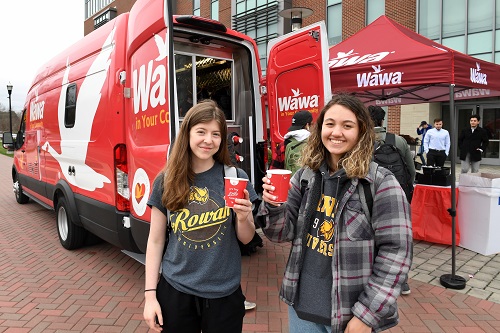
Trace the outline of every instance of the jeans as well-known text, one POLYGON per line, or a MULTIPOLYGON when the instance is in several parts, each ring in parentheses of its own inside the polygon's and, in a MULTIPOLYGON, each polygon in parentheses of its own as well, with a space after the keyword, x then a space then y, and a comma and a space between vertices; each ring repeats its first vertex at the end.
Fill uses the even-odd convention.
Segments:
POLYGON ((427 165, 426 164, 426 161, 424 157, 424 148, 423 143, 420 147, 419 152, 420 158, 423 166, 427 165))
POLYGON ((471 161, 470 159, 470 155, 468 152, 464 161, 463 159, 461 162, 461 173, 466 173, 470 170, 468 169, 471 168, 471 172, 474 173, 478 173, 479 171, 480 161, 471 161))
POLYGON ((289 305, 288 309, 289 323, 289 333, 331 333, 331 327, 326 325, 318 324, 313 322, 300 319, 297 315, 293 307, 289 305))

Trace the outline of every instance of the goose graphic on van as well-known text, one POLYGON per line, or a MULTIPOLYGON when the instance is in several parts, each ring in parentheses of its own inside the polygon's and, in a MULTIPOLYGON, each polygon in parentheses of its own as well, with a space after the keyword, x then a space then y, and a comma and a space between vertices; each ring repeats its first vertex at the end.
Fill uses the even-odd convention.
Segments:
POLYGON ((42 149, 48 152, 58 162, 62 172, 70 184, 92 192, 97 188, 102 188, 104 184, 112 182, 107 177, 97 172, 85 163, 86 160, 93 122, 100 101, 101 90, 106 80, 110 63, 110 56, 113 49, 113 38, 115 29, 109 35, 104 44, 99 55, 98 55, 87 72, 96 74, 86 76, 81 86, 76 105, 76 118, 73 127, 67 128, 65 122, 65 101, 69 75, 71 66, 67 65, 63 78, 58 107, 58 120, 61 140, 60 141, 60 154, 55 150, 48 141, 42 145, 42 149), (85 110, 85 112, 77 112, 80 110, 85 110))

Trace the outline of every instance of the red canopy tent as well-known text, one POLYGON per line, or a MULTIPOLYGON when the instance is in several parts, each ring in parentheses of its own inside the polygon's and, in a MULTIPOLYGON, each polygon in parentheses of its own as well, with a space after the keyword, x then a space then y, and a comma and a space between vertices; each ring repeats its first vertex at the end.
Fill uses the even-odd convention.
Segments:
MULTIPOLYGON (((451 136, 458 134, 454 104, 455 99, 465 99, 500 96, 500 66, 461 53, 430 40, 386 17, 382 16, 346 40, 330 48, 329 55, 330 81, 333 93, 340 91, 352 92, 366 104, 385 105, 394 105, 444 101, 450 101, 451 136)), ((447 288, 460 289, 465 288, 465 279, 455 275, 455 219, 456 213, 455 168, 451 168, 452 177, 451 192, 451 207, 449 211, 452 218, 452 273, 441 276, 441 284, 447 288)), ((451 162, 454 166, 457 153, 457 137, 451 140, 451 162)))
POLYGON ((410 104, 450 100, 450 85, 454 85, 454 100, 487 97, 500 96, 500 65, 477 59, 444 46, 422 36, 385 16, 379 18, 346 40, 330 48, 329 65, 332 91, 340 90, 353 92, 367 104, 387 105, 410 104))

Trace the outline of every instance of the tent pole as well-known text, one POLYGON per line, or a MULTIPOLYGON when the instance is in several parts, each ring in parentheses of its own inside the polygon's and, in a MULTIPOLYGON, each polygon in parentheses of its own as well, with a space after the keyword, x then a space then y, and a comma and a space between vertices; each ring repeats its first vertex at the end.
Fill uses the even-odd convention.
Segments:
POLYGON ((461 276, 455 275, 456 271, 455 262, 456 236, 455 238, 456 228, 456 175, 455 168, 456 164, 455 160, 457 155, 457 146, 456 133, 458 133, 458 125, 456 119, 454 100, 454 90, 455 84, 450 84, 450 111, 451 133, 450 143, 451 167, 451 207, 448 211, 452 219, 452 274, 445 274, 440 277, 440 282, 442 286, 452 289, 464 289, 466 285, 465 279, 461 276))

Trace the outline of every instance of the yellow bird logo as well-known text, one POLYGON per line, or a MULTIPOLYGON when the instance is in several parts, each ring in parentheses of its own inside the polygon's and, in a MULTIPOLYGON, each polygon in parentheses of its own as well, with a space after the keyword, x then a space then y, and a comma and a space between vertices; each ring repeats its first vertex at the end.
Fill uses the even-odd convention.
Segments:
POLYGON ((192 186, 191 189, 189 196, 188 203, 194 203, 205 204, 208 200, 208 189, 207 187, 203 188, 199 188, 195 186, 192 186))
POLYGON ((323 237, 325 241, 329 241, 333 238, 334 232, 334 226, 332 221, 331 220, 329 221, 324 220, 319 229, 319 235, 323 237))

